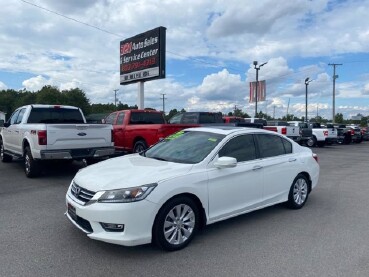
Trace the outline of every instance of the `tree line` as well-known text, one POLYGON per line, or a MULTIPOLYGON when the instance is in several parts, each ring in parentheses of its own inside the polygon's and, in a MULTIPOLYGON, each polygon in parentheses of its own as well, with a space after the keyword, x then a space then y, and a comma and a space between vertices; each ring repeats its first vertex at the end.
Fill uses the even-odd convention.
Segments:
MULTIPOLYGON (((35 104, 68 105, 76 106, 82 109, 83 113, 87 116, 92 116, 97 114, 102 115, 106 115, 116 110, 131 109, 138 109, 137 105, 131 106, 119 102, 115 107, 114 103, 102 104, 89 103, 90 101, 83 90, 76 88, 65 90, 61 90, 53 86, 47 85, 37 91, 33 92, 25 90, 19 90, 19 91, 11 89, 4 90, 0 90, 0 111, 5 112, 8 120, 12 113, 18 107, 30 104, 35 104)), ((260 111, 256 114, 258 118, 263 118, 267 120, 298 121, 304 121, 304 117, 299 118, 292 114, 287 114, 280 118, 274 118, 267 114, 260 111)), ((366 126, 369 118, 368 116, 362 116, 361 121, 355 121, 348 119, 344 119, 342 113, 337 113, 335 117, 335 122, 345 124, 359 124, 362 126, 366 126)), ((230 116, 236 116, 246 118, 252 117, 238 108, 226 115, 230 116)), ((325 123, 329 122, 329 120, 317 115, 315 118, 310 118, 310 121, 325 123)), ((177 113, 186 111, 183 108, 181 110, 173 109, 165 116, 167 120, 177 113)))

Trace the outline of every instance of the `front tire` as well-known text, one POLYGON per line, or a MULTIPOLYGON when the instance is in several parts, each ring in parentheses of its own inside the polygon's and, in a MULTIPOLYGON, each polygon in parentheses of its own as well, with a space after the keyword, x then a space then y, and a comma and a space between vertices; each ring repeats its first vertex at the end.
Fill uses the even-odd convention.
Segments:
POLYGON ((40 175, 40 167, 39 162, 33 159, 31 151, 29 147, 26 147, 25 149, 24 162, 24 170, 27 177, 30 178, 36 177, 40 175))
POLYGON ((185 197, 178 197, 170 200, 160 209, 155 220, 152 233, 153 237, 153 242, 161 248, 168 251, 180 250, 188 245, 194 237, 198 230, 200 217, 199 214, 199 209, 195 202, 191 198, 185 197))
POLYGON ((4 144, 3 146, 3 142, 0 138, 0 155, 1 161, 5 163, 13 161, 12 160, 12 156, 9 155, 5 153, 4 144))
POLYGON ((305 204, 308 198, 309 194, 309 182, 307 178, 302 174, 298 174, 294 180, 291 186, 288 198, 287 206, 292 209, 298 209, 302 208, 305 204))

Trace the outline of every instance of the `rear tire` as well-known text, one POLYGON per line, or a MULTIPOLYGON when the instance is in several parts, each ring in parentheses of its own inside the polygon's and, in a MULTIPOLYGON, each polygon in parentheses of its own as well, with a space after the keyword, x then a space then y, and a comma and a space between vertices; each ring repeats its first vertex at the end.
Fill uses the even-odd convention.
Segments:
POLYGON ((309 147, 311 147, 315 146, 317 141, 315 136, 312 136, 311 138, 306 141, 306 145, 309 147))
POLYGON ((308 198, 309 194, 309 182, 307 178, 302 174, 298 174, 294 180, 291 186, 289 193, 287 204, 288 207, 292 209, 298 209, 302 208, 305 204, 308 198))
POLYGON ((41 171, 39 162, 33 159, 31 151, 29 147, 27 147, 25 148, 24 161, 24 169, 25 173, 28 178, 31 178, 39 176, 41 171))
POLYGON ((3 144, 3 142, 0 138, 0 153, 1 161, 5 163, 11 162, 12 160, 12 156, 9 155, 5 153, 5 150, 3 144))
POLYGON ((139 153, 147 149, 147 145, 145 141, 144 140, 140 140, 138 141, 134 144, 133 151, 135 153, 139 153))

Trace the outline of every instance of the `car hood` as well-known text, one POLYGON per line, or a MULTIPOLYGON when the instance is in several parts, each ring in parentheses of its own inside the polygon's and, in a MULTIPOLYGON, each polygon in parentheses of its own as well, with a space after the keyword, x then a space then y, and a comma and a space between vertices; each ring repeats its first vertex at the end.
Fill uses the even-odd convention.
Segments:
POLYGON ((75 177, 74 180, 76 184, 86 189, 93 191, 109 190, 133 187, 152 183, 156 183, 162 180, 185 174, 192 168, 192 164, 184 164, 162 161, 144 157, 136 154, 110 159, 87 167, 79 171, 75 177))

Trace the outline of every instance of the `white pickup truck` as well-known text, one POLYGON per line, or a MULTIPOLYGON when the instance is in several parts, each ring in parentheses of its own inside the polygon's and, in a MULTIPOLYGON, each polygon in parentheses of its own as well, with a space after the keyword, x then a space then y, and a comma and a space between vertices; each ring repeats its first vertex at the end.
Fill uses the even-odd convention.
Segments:
POLYGON ((337 133, 337 129, 333 128, 325 128, 321 127, 320 123, 310 123, 310 128, 311 126, 313 133, 313 137, 312 135, 311 139, 306 142, 307 146, 311 147, 314 146, 323 147, 327 144, 331 144, 337 142, 337 137, 338 139, 337 133))
POLYGON ((264 126, 264 129, 277 132, 288 137, 289 138, 299 143, 301 139, 300 130, 299 126, 290 126, 290 124, 286 122, 282 121, 268 121, 267 124, 267 126, 264 126))
POLYGON ((80 160, 85 159, 89 162, 105 157, 110 156, 114 154, 114 145, 112 133, 112 126, 105 124, 87 124, 84 116, 82 112, 79 108, 71 106, 51 105, 44 105, 36 104, 21 107, 15 110, 8 121, 2 124, 0 134, 0 155, 2 162, 11 162, 14 157, 23 158, 26 177, 35 177, 39 175, 41 171, 42 160, 80 160))

